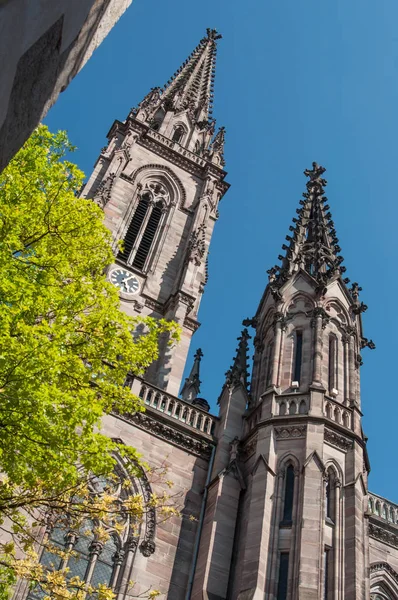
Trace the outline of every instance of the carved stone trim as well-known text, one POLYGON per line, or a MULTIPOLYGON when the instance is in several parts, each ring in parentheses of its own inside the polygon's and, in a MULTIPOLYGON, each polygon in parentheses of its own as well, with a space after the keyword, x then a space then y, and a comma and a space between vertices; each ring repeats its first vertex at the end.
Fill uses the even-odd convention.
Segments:
POLYGON ((200 323, 194 319, 187 317, 184 320, 184 326, 194 332, 200 327, 200 323))
POLYGON ((132 415, 123 415, 123 417, 131 421, 140 428, 162 439, 174 444, 182 449, 205 459, 209 459, 212 449, 212 444, 205 440, 200 440, 195 438, 156 420, 143 413, 136 413, 132 415))
POLYGON ((375 563, 370 566, 370 574, 376 573, 380 571, 384 571, 388 572, 390 576, 394 579, 394 581, 398 583, 398 574, 388 563, 384 562, 378 562, 380 563, 375 563))
POLYGON ((152 498, 152 489, 147 477, 144 469, 140 467, 140 476, 139 480, 141 485, 142 494, 145 502, 146 508, 145 533, 144 538, 139 547, 144 556, 148 556, 154 552, 156 547, 155 541, 156 525, 156 511, 154 507, 149 504, 152 498))
POLYGON ((255 452, 257 444, 257 435, 254 435, 246 442, 243 448, 244 461, 245 460, 246 460, 252 456, 255 452))
POLYGON ((166 172, 172 179, 176 185, 179 190, 180 196, 180 208, 185 208, 186 200, 186 192, 184 187, 179 177, 175 174, 173 170, 168 167, 164 165, 154 163, 152 164, 147 164, 140 167, 130 176, 125 174, 126 173, 121 173, 120 177, 125 180, 132 184, 134 184, 139 174, 145 171, 158 170, 166 172))
POLYGON ((299 438, 305 437, 306 433, 306 425, 292 425, 294 426, 276 427, 274 428, 275 434, 276 439, 280 439, 299 438))
POLYGON ((369 523, 369 535, 375 539, 376 539, 395 548, 398 548, 398 535, 384 528, 379 526, 374 523, 369 523))
POLYGON ((145 306, 156 312, 160 314, 164 314, 164 307, 162 304, 151 298, 145 298, 145 306))
POLYGON ((352 449, 353 445, 353 441, 350 439, 327 428, 325 428, 324 437, 325 442, 328 444, 346 452, 351 449, 352 449))

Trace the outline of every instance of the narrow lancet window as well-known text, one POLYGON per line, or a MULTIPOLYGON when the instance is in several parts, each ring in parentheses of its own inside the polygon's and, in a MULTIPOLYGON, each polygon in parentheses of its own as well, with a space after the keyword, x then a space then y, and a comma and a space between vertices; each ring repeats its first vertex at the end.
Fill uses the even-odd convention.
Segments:
POLYGON ((293 508, 294 492, 294 469, 293 465, 289 465, 286 470, 285 479, 285 491, 284 498, 283 515, 283 519, 282 523, 286 525, 291 525, 292 521, 293 508))
POLYGON ((332 548, 325 548, 324 555, 324 569, 323 600, 331 600, 333 593, 333 576, 332 553, 332 548))
POLYGON ((157 203, 153 208, 142 237, 132 264, 135 268, 141 269, 143 268, 152 246, 162 213, 162 207, 161 203, 157 203))
POLYGON ((139 201, 136 209, 132 219, 127 230, 126 235, 124 239, 124 245, 123 250, 119 252, 118 257, 123 260, 127 261, 135 243, 147 213, 149 204, 149 197, 143 196, 139 201))
POLYGON ((302 331, 295 331, 295 341, 294 358, 293 381, 300 383, 301 378, 302 356, 302 352, 303 336, 302 331))
POLYGON ((280 553, 279 569, 278 584, 277 596, 277 600, 287 600, 288 584, 289 557, 289 553, 280 553))
POLYGON ((328 470, 325 488, 325 514, 326 520, 331 523, 335 523, 336 507, 336 478, 334 473, 332 469, 328 470))
POLYGON ((129 225, 125 236, 123 249, 118 253, 118 258, 125 261, 140 270, 144 269, 149 255, 153 246, 160 223, 164 206, 162 201, 158 201, 154 203, 150 202, 151 198, 150 194, 141 197, 139 201, 137 207, 129 225))
POLYGON ((184 134, 184 130, 183 127, 179 126, 177 126, 174 131, 172 139, 172 141, 179 143, 180 143, 182 139, 184 134))

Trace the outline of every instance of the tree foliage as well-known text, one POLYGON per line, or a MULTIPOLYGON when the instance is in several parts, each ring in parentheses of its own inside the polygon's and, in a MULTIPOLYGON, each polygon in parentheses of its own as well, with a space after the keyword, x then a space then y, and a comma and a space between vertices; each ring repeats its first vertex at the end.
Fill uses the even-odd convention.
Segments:
MULTIPOLYGON (((37 565, 36 533, 49 514, 73 514, 75 505, 80 504, 79 519, 99 510, 87 483, 93 475, 109 475, 113 472, 115 451, 129 459, 129 464, 136 465, 137 457, 134 448, 122 447, 99 432, 101 418, 112 411, 123 413, 142 410, 142 405, 125 384, 128 371, 139 376, 157 356, 159 335, 166 332, 172 342, 178 339, 179 331, 173 323, 149 318, 130 318, 120 311, 117 291, 105 278, 104 267, 113 261, 110 234, 102 223, 102 212, 93 202, 77 196, 83 181, 83 173, 67 158, 73 149, 63 131, 53 136, 45 126, 40 126, 0 176, 0 469, 3 474, 0 486, 0 513, 3 517, 1 524, 14 538, 3 545, 2 571, 4 590, 16 574, 30 577, 27 571, 32 568, 31 579, 35 581, 37 565), (17 544, 22 546, 25 559, 18 558, 17 544)), ((110 502, 103 516, 113 514, 117 507, 110 502)))

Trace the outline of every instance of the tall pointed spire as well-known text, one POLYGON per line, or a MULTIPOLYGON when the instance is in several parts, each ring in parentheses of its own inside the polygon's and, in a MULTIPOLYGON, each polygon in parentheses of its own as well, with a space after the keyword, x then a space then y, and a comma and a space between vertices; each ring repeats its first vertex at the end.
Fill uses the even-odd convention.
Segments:
POLYGON ((248 341, 251 337, 249 334, 247 329, 245 328, 238 339, 239 344, 236 350, 236 354, 232 365, 226 374, 226 383, 235 386, 241 383, 247 390, 248 380, 248 341))
POLYGON ((172 103, 174 108, 178 110, 189 109, 196 118, 197 121, 210 120, 212 113, 213 95, 217 46, 215 41, 222 37, 216 30, 208 28, 205 36, 187 59, 163 88, 162 93, 162 99, 167 100, 172 103))
POLYGON ((215 128, 215 121, 212 116, 213 109, 214 85, 217 45, 216 41, 222 37, 215 29, 207 29, 206 36, 202 38, 197 46, 187 59, 167 82, 163 88, 158 87, 152 88, 139 105, 131 110, 130 116, 135 118, 187 148, 193 152, 221 166, 224 166, 223 150, 225 131, 223 127, 214 138, 215 128), (176 129, 179 125, 181 134, 177 134, 176 129))
POLYGON ((278 257, 282 262, 282 266, 276 266, 268 270, 271 289, 275 292, 296 272, 300 269, 305 271, 316 280, 319 286, 323 288, 331 279, 345 272, 345 267, 341 266, 344 258, 339 255, 340 249, 329 207, 326 203, 327 199, 324 195, 324 188, 327 183, 322 177, 325 169, 314 162, 311 170, 305 169, 304 173, 309 179, 306 185, 307 189, 300 201, 301 208, 297 209, 298 218, 293 218, 293 224, 289 229, 291 233, 285 237, 289 245, 284 244, 282 248, 286 254, 278 257))
POLYGON ((200 364, 203 353, 200 347, 196 352, 194 356, 194 361, 189 377, 185 381, 183 387, 181 391, 181 395, 182 399, 188 402, 191 402, 196 399, 200 391, 200 364))

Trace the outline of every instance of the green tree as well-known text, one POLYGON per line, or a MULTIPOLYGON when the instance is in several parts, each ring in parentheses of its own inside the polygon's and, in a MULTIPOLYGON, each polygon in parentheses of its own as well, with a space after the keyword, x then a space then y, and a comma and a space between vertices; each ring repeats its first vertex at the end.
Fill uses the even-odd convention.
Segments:
MULTIPOLYGON (((166 333, 172 342, 178 340, 179 332, 174 323, 148 318, 130 318, 120 311, 117 291, 106 280, 103 267, 113 261, 110 234, 102 223, 102 212, 93 202, 77 196, 83 181, 83 173, 67 158, 73 149, 63 131, 53 136, 45 126, 40 126, 0 176, 0 470, 2 474, 0 485, 0 524, 10 535, 1 548, 0 588, 4 589, 18 574, 34 581, 41 579, 52 598, 80 598, 84 592, 77 581, 75 596, 69 596, 64 582, 55 581, 52 589, 47 573, 40 571, 37 560, 37 532, 50 512, 56 519, 67 513, 71 524, 95 513, 103 519, 111 518, 120 505, 108 498, 106 505, 93 498, 88 485, 91 476, 111 476, 114 468, 113 454, 116 450, 135 465, 138 458, 134 449, 119 445, 98 432, 101 418, 112 411, 123 413, 143 410, 142 404, 125 385, 127 372, 141 376, 150 363, 157 358, 159 334, 166 333), (24 557, 18 554, 17 545, 23 547, 24 557), (57 584, 60 592, 53 592, 57 584)), ((123 508, 132 512, 136 518, 144 509, 135 502, 123 508)), ((168 505, 167 498, 155 501, 164 507, 168 505)), ((108 598, 105 592, 98 592, 100 597, 108 598)))

